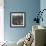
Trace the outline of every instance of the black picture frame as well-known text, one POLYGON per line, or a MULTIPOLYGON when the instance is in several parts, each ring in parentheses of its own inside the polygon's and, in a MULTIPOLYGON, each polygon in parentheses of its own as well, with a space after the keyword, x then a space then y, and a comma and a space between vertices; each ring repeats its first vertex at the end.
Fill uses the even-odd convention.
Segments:
POLYGON ((26 23, 25 19, 26 21, 26 19, 25 15, 26 17, 26 13, 24 12, 10 12, 10 27, 14 28, 19 27, 25 27, 26 23))

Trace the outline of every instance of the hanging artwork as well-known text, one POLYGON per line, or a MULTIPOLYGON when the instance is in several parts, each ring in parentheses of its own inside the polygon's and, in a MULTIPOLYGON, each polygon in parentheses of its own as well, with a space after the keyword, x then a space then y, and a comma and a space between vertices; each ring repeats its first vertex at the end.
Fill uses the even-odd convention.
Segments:
POLYGON ((25 25, 25 13, 23 12, 11 12, 10 15, 10 26, 13 27, 24 27, 25 25))

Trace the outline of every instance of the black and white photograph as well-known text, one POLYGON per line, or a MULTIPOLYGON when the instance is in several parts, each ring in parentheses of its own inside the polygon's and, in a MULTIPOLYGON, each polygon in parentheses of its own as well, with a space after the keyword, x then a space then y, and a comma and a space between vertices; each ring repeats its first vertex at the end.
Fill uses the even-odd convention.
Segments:
POLYGON ((10 26, 13 27, 24 27, 25 23, 24 25, 25 21, 24 23, 25 17, 23 16, 25 16, 24 12, 11 12, 10 15, 10 26))

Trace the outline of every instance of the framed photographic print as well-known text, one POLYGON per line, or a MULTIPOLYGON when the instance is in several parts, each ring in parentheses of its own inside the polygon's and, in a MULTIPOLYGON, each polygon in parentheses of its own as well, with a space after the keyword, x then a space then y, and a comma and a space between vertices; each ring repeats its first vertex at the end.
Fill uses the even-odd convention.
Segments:
POLYGON ((10 26, 13 27, 24 27, 25 25, 25 12, 11 12, 10 15, 10 26))

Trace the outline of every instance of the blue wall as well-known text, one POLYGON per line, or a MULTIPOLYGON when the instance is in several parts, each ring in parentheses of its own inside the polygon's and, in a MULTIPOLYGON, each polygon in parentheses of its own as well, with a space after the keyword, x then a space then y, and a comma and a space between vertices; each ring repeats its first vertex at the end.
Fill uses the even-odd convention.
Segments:
POLYGON ((40 0, 4 0, 4 34, 5 38, 4 36, 5 40, 10 41, 17 41, 21 38, 25 36, 28 32, 32 30, 31 27, 32 29, 32 24, 34 24, 33 21, 34 17, 38 16, 35 14, 35 13, 39 11, 40 7, 40 0), (26 27, 24 28, 10 28, 10 12, 26 12, 26 27))
MULTIPOLYGON (((43 12, 42 18, 43 16, 43 21, 44 22, 40 21, 40 25, 45 26, 46 28, 46 10, 43 12)), ((41 10, 46 9, 46 4, 46 0, 41 0, 40 3, 40 10, 43 11, 41 10)))

